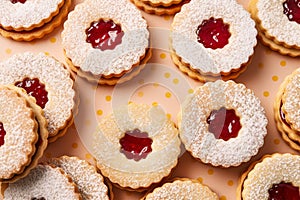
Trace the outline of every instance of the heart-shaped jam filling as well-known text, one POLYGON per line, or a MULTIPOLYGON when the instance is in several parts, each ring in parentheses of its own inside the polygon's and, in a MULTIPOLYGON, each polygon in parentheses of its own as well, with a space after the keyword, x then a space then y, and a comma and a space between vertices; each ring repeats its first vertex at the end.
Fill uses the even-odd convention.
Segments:
POLYGON ((120 25, 113 22, 115 21, 111 20, 108 20, 108 21, 101 19, 99 21, 95 21, 91 23, 90 27, 86 30, 87 37, 86 41, 92 44, 93 48, 96 48, 102 50, 102 51, 110 49, 114 49, 117 45, 121 44, 124 33, 120 25))
POLYGON ((210 115, 207 119, 208 126, 209 132, 213 133, 217 139, 222 139, 225 141, 229 140, 229 139, 237 137, 238 135, 239 130, 241 129, 240 118, 236 115, 235 110, 231 109, 228 110, 224 107, 222 107, 218 110, 213 110, 210 114, 210 115))
POLYGON ((5 130, 2 122, 0 122, 0 146, 2 146, 5 142, 4 138, 6 134, 6 131, 5 130))
POLYGON ((25 78, 21 81, 19 81, 15 83, 15 86, 20 87, 26 90, 27 94, 34 97, 36 99, 36 103, 43 109, 48 101, 48 93, 45 88, 45 85, 40 82, 38 78, 32 78, 34 79, 29 78, 25 78))
POLYGON ((145 159, 150 152, 152 152, 152 150, 151 146, 153 141, 152 139, 148 137, 148 133, 144 132, 142 132, 138 129, 134 129, 133 131, 126 131, 124 137, 120 139, 121 150, 120 151, 129 159, 133 159, 136 161, 138 161, 142 159, 145 159))
POLYGON ((203 20, 203 21, 198 27, 196 31, 197 37, 198 42, 204 45, 204 47, 213 49, 222 48, 227 44, 228 44, 231 34, 229 30, 229 24, 224 23, 222 19, 220 18, 216 19, 212 17, 207 20, 203 20))
POLYGON ((268 190, 269 194, 269 200, 300 200, 300 196, 299 187, 296 187, 291 184, 292 183, 286 183, 282 182, 278 184, 273 184, 272 188, 271 188, 268 190))
POLYGON ((14 4, 19 2, 20 3, 25 3, 27 1, 25 0, 12 0, 10 1, 14 4))
POLYGON ((300 0, 286 0, 283 4, 284 11, 283 12, 288 18, 290 21, 294 21, 300 24, 300 0))

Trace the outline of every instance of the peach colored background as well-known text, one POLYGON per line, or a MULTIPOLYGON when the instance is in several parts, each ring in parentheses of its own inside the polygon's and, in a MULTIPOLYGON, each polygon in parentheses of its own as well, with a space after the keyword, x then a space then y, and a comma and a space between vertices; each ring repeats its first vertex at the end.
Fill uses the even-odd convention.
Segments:
MULTIPOLYGON (((116 104, 114 100, 122 94, 127 94, 130 101, 142 103, 157 104, 161 105, 172 120, 177 123, 176 115, 179 111, 180 107, 181 98, 190 92, 192 88, 202 84, 191 79, 179 71, 172 62, 169 56, 168 49, 168 31, 172 22, 172 17, 166 16, 156 16, 147 14, 143 12, 143 15, 148 22, 151 33, 152 44, 155 48, 153 52, 154 54, 150 62, 152 63, 149 69, 153 73, 142 73, 137 77, 131 81, 130 86, 127 85, 118 87, 104 86, 99 86, 88 83, 80 78, 76 79, 80 85, 80 95, 81 101, 79 109, 79 114, 75 121, 75 123, 64 137, 49 145, 46 151, 43 159, 63 155, 76 155, 93 163, 92 155, 88 152, 90 137, 96 127, 97 121, 110 112, 116 104), (158 70, 158 66, 162 66, 162 70, 158 70)), ((179 163, 175 170, 173 177, 178 177, 201 178, 204 184, 206 184, 219 195, 222 200, 229 199, 227 200, 235 199, 235 193, 239 176, 249 165, 252 161, 256 160, 263 155, 275 152, 290 152, 297 153, 287 146, 281 138, 274 124, 272 107, 277 90, 284 77, 299 67, 299 59, 283 56, 266 48, 259 43, 256 49, 253 60, 249 67, 236 81, 243 83, 249 88, 251 88, 260 99, 266 111, 269 122, 268 127, 268 134, 265 139, 265 143, 257 156, 253 157, 250 162, 242 164, 241 166, 227 169, 222 169, 203 164, 199 161, 192 159, 188 153, 184 153, 179 159, 179 163)), ((17 53, 26 51, 39 52, 44 52, 55 57, 65 63, 60 35, 63 26, 59 26, 54 32, 42 39, 31 42, 17 42, 1 37, 0 38, 0 62, 17 53)), ((114 187, 115 199, 139 199, 143 194, 135 192, 126 192, 114 187)), ((240 0, 238 1, 246 7, 250 0, 240 0)), ((83 0, 74 0, 72 8, 77 4, 83 0)))

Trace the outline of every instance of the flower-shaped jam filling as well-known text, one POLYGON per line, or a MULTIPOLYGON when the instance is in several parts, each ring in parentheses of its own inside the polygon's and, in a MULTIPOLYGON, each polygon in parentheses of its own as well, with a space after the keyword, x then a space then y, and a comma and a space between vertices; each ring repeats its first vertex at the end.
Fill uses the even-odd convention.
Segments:
POLYGON ((6 134, 6 131, 5 130, 2 122, 0 122, 0 146, 2 146, 3 145, 5 141, 4 138, 6 134))
POLYGON ((102 50, 102 51, 110 49, 114 49, 117 45, 121 44, 124 33, 121 28, 121 26, 115 23, 111 20, 105 21, 107 20, 100 19, 99 21, 95 21, 91 23, 90 27, 86 30, 87 37, 86 41, 92 44, 93 48, 96 48, 102 50))
POLYGON ((27 1, 25 0, 12 0, 10 1, 14 4, 19 2, 20 3, 25 3, 27 1))
POLYGON ((133 131, 126 131, 124 137, 120 139, 121 150, 120 151, 129 159, 133 159, 136 161, 138 161, 142 159, 145 159, 150 152, 152 152, 152 150, 151 146, 153 141, 152 139, 148 137, 148 133, 144 132, 142 132, 138 129, 134 129, 133 131))
POLYGON ((300 0, 286 0, 283 4, 284 11, 283 12, 288 18, 290 21, 294 21, 298 23, 299 25, 300 23, 300 0))
POLYGON ((222 19, 220 18, 216 19, 212 17, 211 18, 207 20, 203 20, 203 21, 198 27, 196 31, 198 42, 204 45, 204 47, 213 49, 222 48, 227 44, 228 44, 231 34, 229 30, 229 24, 224 23, 222 19))
POLYGON ((48 93, 45 89, 45 85, 40 82, 38 78, 32 78, 34 79, 29 78, 25 78, 21 81, 19 81, 15 83, 15 86, 20 87, 26 90, 27 94, 28 94, 36 99, 36 103, 43 109, 48 101, 48 93))
POLYGON ((286 183, 282 182, 278 184, 273 184, 272 188, 271 188, 268 190, 269 194, 269 200, 300 200, 300 196, 299 187, 296 187, 291 184, 292 183, 286 183))
POLYGON ((209 124, 208 129, 209 127, 209 132, 213 133, 217 139, 222 139, 225 141, 229 140, 229 139, 237 137, 238 133, 241 128, 240 119, 235 113, 235 110, 232 109, 228 110, 224 107, 223 107, 218 110, 213 110, 210 114, 210 115, 207 119, 207 123, 209 124))

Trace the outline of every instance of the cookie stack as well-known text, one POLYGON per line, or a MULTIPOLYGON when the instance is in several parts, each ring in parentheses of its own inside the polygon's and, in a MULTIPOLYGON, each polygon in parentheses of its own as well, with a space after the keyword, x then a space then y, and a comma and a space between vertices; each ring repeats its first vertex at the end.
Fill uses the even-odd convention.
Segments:
POLYGON ((71 4, 71 0, 48 0, 44 1, 34 0, 9 0, 1 2, 0 13, 0 34, 8 38, 19 41, 31 41, 31 40, 44 37, 47 34, 51 32, 62 23, 64 19, 67 15, 71 4))
POLYGON ((16 200, 19 199, 51 199, 56 200, 67 199, 82 200, 80 199, 99 200, 107 200, 109 199, 107 186, 104 183, 103 177, 96 171, 96 168, 84 160, 74 157, 62 156, 64 157, 50 159, 47 164, 39 164, 36 168, 32 169, 26 177, 17 181, 17 182, 6 184, 2 184, 2 196, 6 199, 16 200))

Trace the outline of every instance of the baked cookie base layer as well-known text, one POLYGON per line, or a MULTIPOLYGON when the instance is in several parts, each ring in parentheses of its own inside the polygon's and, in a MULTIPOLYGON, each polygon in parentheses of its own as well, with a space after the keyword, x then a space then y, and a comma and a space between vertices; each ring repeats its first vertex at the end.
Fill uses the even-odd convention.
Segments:
POLYGON ((35 39, 39 39, 50 33, 57 27, 61 24, 67 15, 72 2, 72 0, 65 0, 65 1, 64 5, 60 8, 58 15, 57 15, 49 22, 38 28, 36 28, 30 31, 16 31, 6 30, 1 27, 0 28, 0 34, 5 37, 8 38, 12 39, 16 41, 31 41, 35 39))

